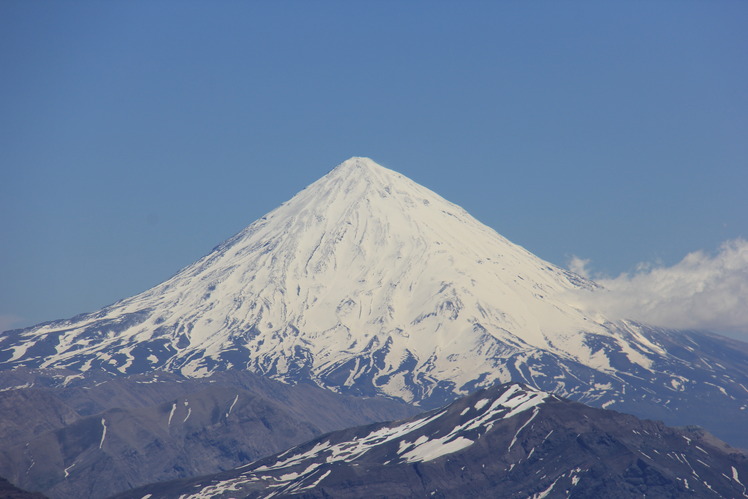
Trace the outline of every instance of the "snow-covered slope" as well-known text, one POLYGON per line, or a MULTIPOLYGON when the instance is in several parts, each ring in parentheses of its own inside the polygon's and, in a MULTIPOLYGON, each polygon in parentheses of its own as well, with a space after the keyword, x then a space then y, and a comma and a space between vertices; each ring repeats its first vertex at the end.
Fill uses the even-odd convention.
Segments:
MULTIPOLYGON (((95 369, 124 373, 170 370, 197 378, 222 369, 246 369, 286 381, 310 380, 336 391, 370 395, 382 394, 433 407, 477 387, 513 379, 597 404, 640 403, 643 396, 656 406, 664 399, 637 387, 652 383, 677 395, 692 384, 694 375, 682 371, 697 365, 688 352, 676 359, 665 348, 668 335, 633 323, 610 323, 605 318, 589 316, 567 302, 567 292, 596 285, 540 259, 486 227, 457 206, 412 181, 365 158, 352 158, 164 283, 100 311, 15 332, 0 339, 0 366, 63 367, 84 371, 95 369)), ((735 402, 748 394, 727 364, 711 369, 709 381, 735 402)))

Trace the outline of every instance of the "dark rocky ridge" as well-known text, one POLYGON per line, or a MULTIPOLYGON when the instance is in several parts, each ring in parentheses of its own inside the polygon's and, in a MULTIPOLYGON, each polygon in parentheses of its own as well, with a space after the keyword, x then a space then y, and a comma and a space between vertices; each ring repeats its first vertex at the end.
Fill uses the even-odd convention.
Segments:
POLYGON ((748 483, 748 456, 697 428, 680 429, 608 410, 597 409, 548 395, 538 404, 536 391, 517 385, 508 384, 477 392, 450 405, 445 411, 434 411, 397 423, 371 425, 332 433, 292 449, 241 468, 206 477, 156 484, 121 495, 117 499, 141 498, 148 494, 161 498, 192 497, 300 497, 309 498, 410 497, 601 498, 748 497, 744 483, 748 483), (503 408, 494 404, 502 400, 503 408), (451 445, 453 452, 445 452, 451 445))

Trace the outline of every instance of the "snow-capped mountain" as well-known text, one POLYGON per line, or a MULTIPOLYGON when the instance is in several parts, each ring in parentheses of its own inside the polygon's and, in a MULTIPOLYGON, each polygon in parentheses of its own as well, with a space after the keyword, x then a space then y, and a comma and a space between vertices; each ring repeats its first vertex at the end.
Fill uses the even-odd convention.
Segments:
POLYGON ((675 429, 608 410, 595 409, 517 384, 506 384, 477 392, 442 409, 404 420, 333 432, 286 451, 230 471, 202 477, 148 486, 117 496, 122 499, 149 497, 195 499, 203 498, 347 497, 504 497, 508 498, 605 497, 748 497, 748 456, 735 450, 702 431, 691 429, 675 429))
MULTIPOLYGON (((748 381, 747 345, 693 333, 675 333, 589 315, 567 302, 569 292, 597 285, 540 259, 486 227, 457 206, 412 181, 365 158, 352 158, 164 283, 96 312, 8 333, 0 339, 0 369, 21 366, 130 374, 164 369, 195 378, 226 369, 245 369, 288 382, 308 380, 338 392, 395 397, 430 408, 478 388, 498 382, 520 381, 576 399, 681 423, 677 412, 717 400, 722 412, 719 421, 744 420, 748 381)), ((710 414, 692 422, 707 424, 710 414)))

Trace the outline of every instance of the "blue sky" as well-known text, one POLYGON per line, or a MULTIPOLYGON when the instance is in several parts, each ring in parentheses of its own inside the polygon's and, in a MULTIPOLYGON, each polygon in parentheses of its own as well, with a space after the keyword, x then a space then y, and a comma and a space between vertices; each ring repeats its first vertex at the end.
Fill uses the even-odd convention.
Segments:
POLYGON ((441 194, 518 244, 559 266, 588 259, 583 270, 595 276, 633 272, 641 262, 668 269, 691 252, 720 256, 722 242, 748 238, 748 5, 744 1, 522 2, 319 1, 243 2, 145 1, 69 2, 4 0, 0 10, 0 323, 17 327, 91 311, 161 282, 349 157, 368 156, 441 194))

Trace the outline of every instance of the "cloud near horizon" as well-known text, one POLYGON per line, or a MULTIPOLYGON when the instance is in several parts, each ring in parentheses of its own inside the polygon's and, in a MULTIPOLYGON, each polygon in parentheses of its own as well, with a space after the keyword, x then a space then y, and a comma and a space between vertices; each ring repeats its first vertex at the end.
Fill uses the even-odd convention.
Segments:
POLYGON ((0 332, 8 331, 14 328, 18 324, 24 320, 20 317, 12 314, 0 314, 0 332))
MULTIPOLYGON (((578 293, 579 306, 591 312, 600 312, 612 318, 627 318, 667 328, 708 330, 718 332, 740 333, 744 339, 748 339, 748 241, 738 239, 723 243, 717 253, 713 255, 700 251, 690 253, 678 263, 669 267, 646 264, 639 264, 635 272, 622 274, 615 278, 600 278, 594 280, 605 289, 592 292, 578 293)), ((589 277, 588 265, 590 261, 573 256, 568 263, 569 269, 585 277, 589 277)))

